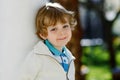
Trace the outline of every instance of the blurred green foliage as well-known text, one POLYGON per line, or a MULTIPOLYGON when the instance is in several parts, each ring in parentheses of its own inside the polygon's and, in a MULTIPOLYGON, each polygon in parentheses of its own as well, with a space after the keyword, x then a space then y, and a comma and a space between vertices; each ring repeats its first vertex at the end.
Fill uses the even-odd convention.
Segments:
POLYGON ((86 65, 102 65, 108 63, 109 61, 110 56, 109 55, 107 50, 101 46, 85 46, 87 47, 83 47, 83 54, 82 59, 82 63, 86 65))
POLYGON ((86 75, 86 80, 112 80, 112 74, 109 67, 110 67, 109 64, 109 58, 110 58, 109 54, 107 50, 104 46, 100 45, 98 46, 87 46, 83 47, 83 50, 82 63, 88 67, 89 71, 86 75))
POLYGON ((116 61, 117 66, 120 66, 120 51, 117 51, 116 56, 115 60, 116 58, 116 61))
MULTIPOLYGON (((112 80, 112 73, 110 67, 109 61, 110 57, 109 52, 108 52, 106 47, 102 45, 97 45, 95 46, 86 46, 82 47, 83 54, 82 58, 82 62, 89 70, 89 71, 86 75, 86 80, 112 80)), ((120 36, 119 38, 118 36, 114 38, 113 41, 113 45, 115 52, 116 67, 120 67, 120 36)))
POLYGON ((115 55, 116 53, 115 57, 116 61, 116 66, 119 66, 120 68, 120 36, 118 36, 114 38, 113 42, 113 46, 115 50, 115 55))
POLYGON ((107 66, 89 66, 90 71, 89 72, 86 76, 86 80, 112 80, 112 75, 110 71, 110 68, 107 66))

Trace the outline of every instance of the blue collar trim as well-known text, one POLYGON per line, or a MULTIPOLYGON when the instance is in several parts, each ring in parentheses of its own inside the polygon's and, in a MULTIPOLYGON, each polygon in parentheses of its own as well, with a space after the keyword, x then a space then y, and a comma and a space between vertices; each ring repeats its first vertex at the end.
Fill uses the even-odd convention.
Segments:
POLYGON ((54 54, 52 55, 59 56, 61 55, 59 54, 66 53, 65 47, 62 48, 62 52, 61 52, 54 47, 48 40, 45 40, 44 42, 52 53, 54 54))

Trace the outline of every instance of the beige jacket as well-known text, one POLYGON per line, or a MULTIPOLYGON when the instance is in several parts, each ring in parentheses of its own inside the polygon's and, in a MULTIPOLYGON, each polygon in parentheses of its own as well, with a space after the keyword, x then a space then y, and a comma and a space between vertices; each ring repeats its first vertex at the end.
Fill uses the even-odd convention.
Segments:
POLYGON ((20 68, 20 73, 18 75, 18 80, 75 80, 75 75, 74 62, 74 58, 70 52, 71 51, 67 50, 68 51, 71 58, 71 60, 68 73, 66 73, 62 67, 57 60, 56 60, 47 47, 41 40, 34 48, 31 52, 27 57, 24 63, 23 64, 21 70, 20 68))

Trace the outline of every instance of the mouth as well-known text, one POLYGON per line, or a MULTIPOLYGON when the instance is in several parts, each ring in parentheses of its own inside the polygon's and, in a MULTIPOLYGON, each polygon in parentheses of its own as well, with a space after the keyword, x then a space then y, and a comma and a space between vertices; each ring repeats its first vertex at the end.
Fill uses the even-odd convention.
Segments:
POLYGON ((62 38, 58 38, 57 40, 64 40, 68 37, 60 37, 62 38))

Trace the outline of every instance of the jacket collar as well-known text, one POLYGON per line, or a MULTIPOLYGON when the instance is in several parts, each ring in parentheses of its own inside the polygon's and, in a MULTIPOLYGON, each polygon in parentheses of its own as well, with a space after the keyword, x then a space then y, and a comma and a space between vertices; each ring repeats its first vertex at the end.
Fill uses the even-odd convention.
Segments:
POLYGON ((39 41, 34 47, 34 53, 44 55, 52 55, 50 51, 49 50, 46 45, 45 45, 43 40, 39 41))
MULTIPOLYGON (((54 57, 54 55, 50 52, 49 48, 45 45, 44 40, 43 42, 42 40, 38 42, 34 47, 34 53, 37 54, 46 55, 54 57)), ((68 52, 67 56, 71 59, 75 59, 75 58, 67 48, 66 49, 67 53, 68 52)))
POLYGON ((48 40, 45 40, 44 42, 49 49, 53 54, 53 55, 58 56, 59 56, 64 52, 66 52, 64 47, 62 48, 62 52, 61 52, 54 47, 48 40))

